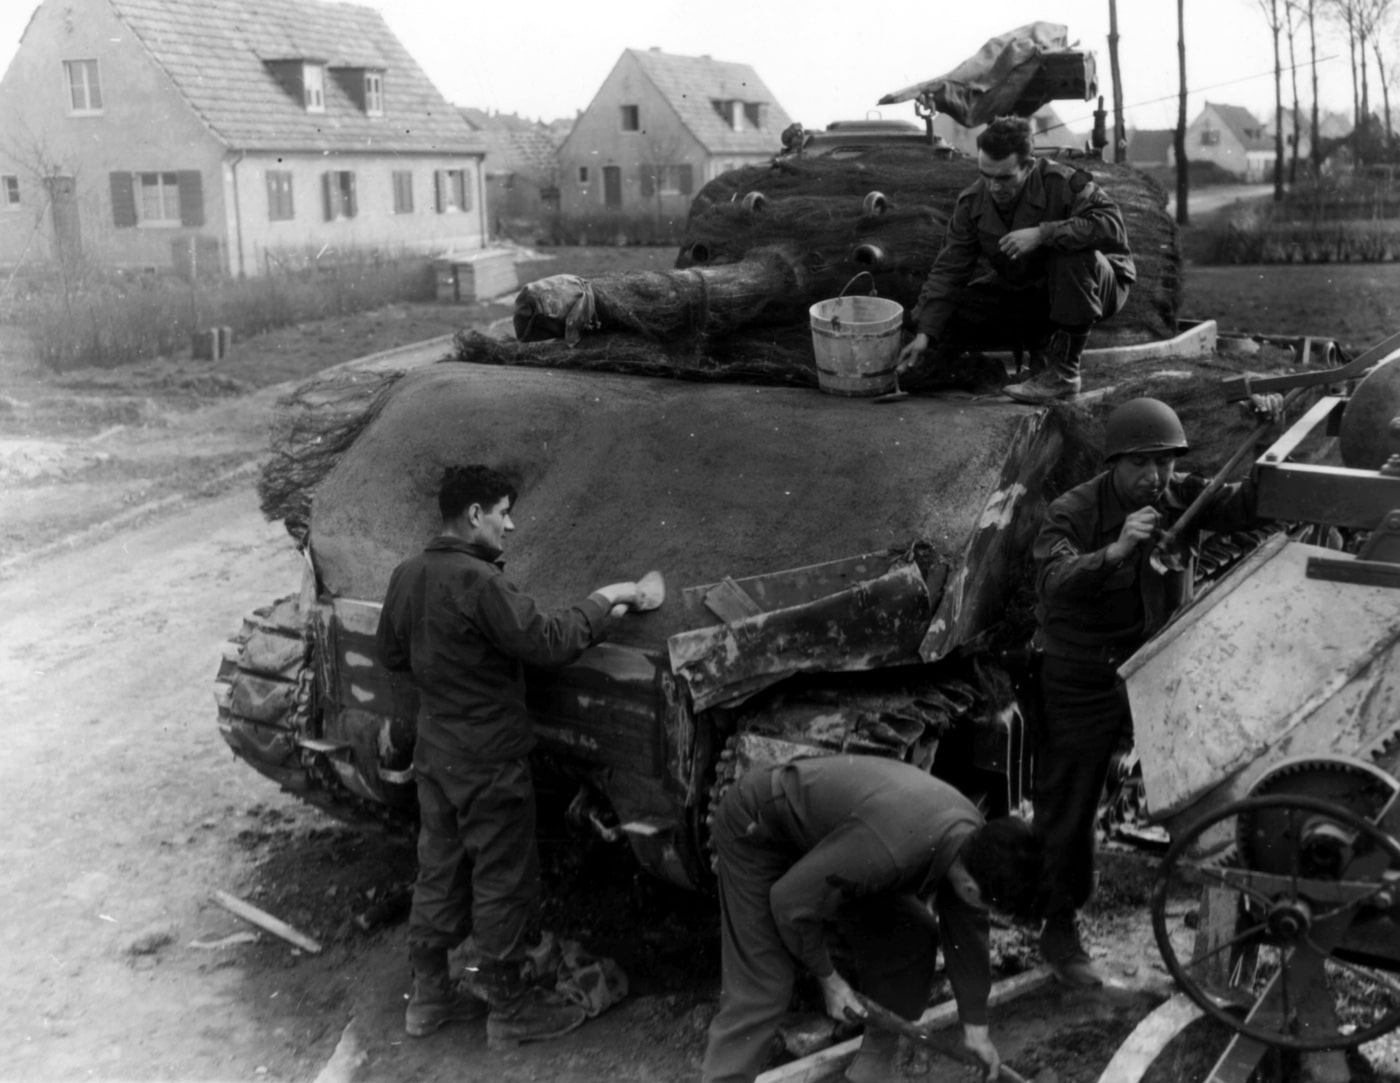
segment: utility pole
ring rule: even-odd
[[[1118,47],[1119,41],[1116,0],[1109,0],[1110,33],[1108,39],[1111,69],[1112,91],[1114,110],[1113,161],[1120,164],[1126,161],[1126,136],[1123,106],[1123,96]]]
[[[1179,225],[1189,225],[1189,212],[1188,203],[1189,193],[1188,164],[1186,154],[1187,94],[1186,54],[1184,32],[1184,0],[1177,0],[1179,87],[1178,118],[1174,141],[1176,161],[1176,220]]]

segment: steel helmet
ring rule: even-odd
[[[1105,425],[1105,460],[1111,460],[1123,454],[1173,451],[1182,455],[1189,447],[1180,419],[1172,408],[1160,400],[1145,397],[1130,400],[1118,406],[1110,414]]]

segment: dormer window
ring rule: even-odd
[[[325,70],[323,65],[312,63],[305,63],[303,67],[302,76],[304,104],[308,113],[325,113]]]
[[[372,116],[382,116],[384,111],[383,100],[383,78],[380,72],[366,72],[364,76],[364,108],[367,115]]]
[[[761,103],[727,99],[712,99],[711,104],[715,111],[733,131],[755,130],[761,128],[762,110]]]

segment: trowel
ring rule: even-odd
[[[893,390],[874,397],[872,401],[876,403],[883,404],[896,402],[910,397],[910,393],[902,390],[899,385],[899,380],[898,371],[893,372],[894,386]]]
[[[867,1013],[863,1019],[848,1007],[846,1015],[854,1021],[863,1021],[868,1025],[902,1035],[934,1051],[963,1063],[980,1067],[981,1062],[954,1037],[925,1029],[895,1013],[860,993],[856,993],[856,998]],[[999,1078],[1007,1083],[1059,1083],[1058,1073],[1052,1068],[1043,1068],[1030,1080],[1003,1062],[1000,1066]]]

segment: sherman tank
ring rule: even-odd
[[[876,406],[868,396],[825,393],[814,356],[810,307],[844,293],[873,294],[911,308],[960,190],[975,177],[975,162],[930,141],[867,142],[834,154],[793,132],[769,165],[720,174],[696,194],[672,271],[541,279],[520,291],[512,341],[462,333],[449,359],[409,371],[340,370],[311,381],[282,404],[273,452],[259,482],[265,514],[284,521],[306,560],[301,590],[250,615],[226,652],[216,683],[219,730],[237,756],[287,789],[345,820],[412,830],[415,690],[377,665],[373,636],[390,571],[435,534],[437,480],[448,463],[486,462],[511,474],[520,492],[506,574],[547,606],[568,605],[598,585],[661,569],[670,595],[661,610],[624,619],[614,636],[559,673],[530,673],[528,699],[542,780],[571,792],[573,818],[630,845],[645,869],[691,889],[708,882],[707,816],[715,798],[742,770],[799,756],[855,751],[900,757],[951,779],[997,811],[1019,803],[1027,779],[1024,647],[1030,633],[1027,550],[1047,501],[1097,468],[1092,417],[1085,411],[1023,407],[999,396],[952,389]],[[1141,276],[1130,305],[1090,340],[1089,376],[1096,347],[1169,339],[1176,331],[1178,268],[1175,233],[1160,188],[1133,170],[1078,156],[1123,207]],[[1012,376],[1016,353],[990,354]]]

